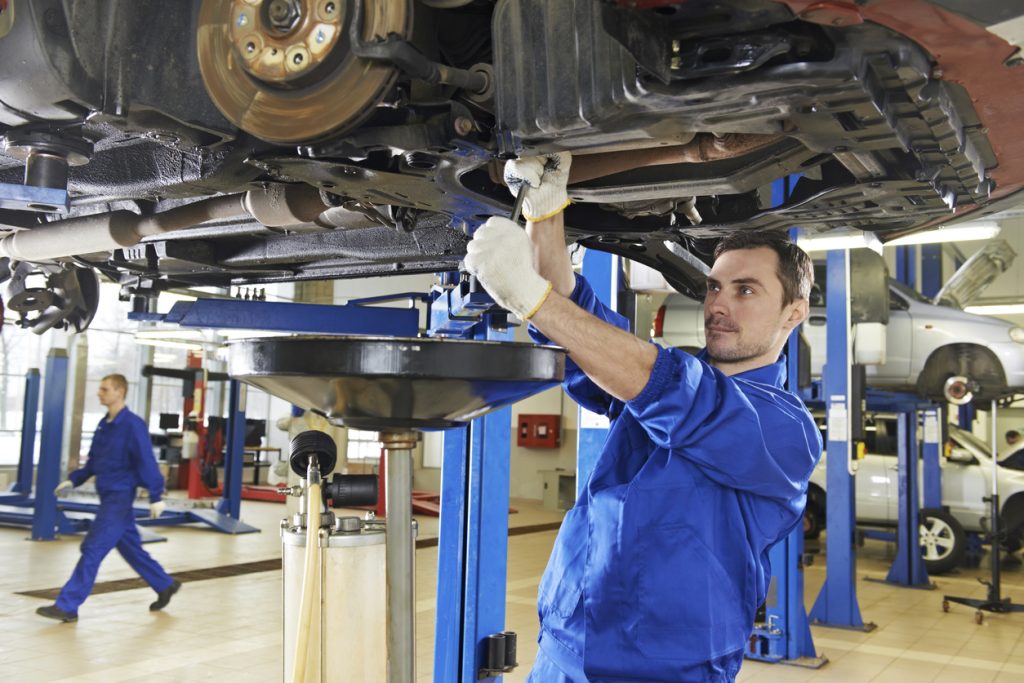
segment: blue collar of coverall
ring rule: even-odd
[[[130,412],[126,405],[121,409],[113,419],[114,420],[109,420],[107,416],[102,417],[102,422],[113,425],[122,423],[126,415],[126,414]]]
[[[774,363],[733,375],[732,377],[760,383],[767,384],[781,388],[784,386],[787,374],[786,361],[786,357],[783,352]],[[708,353],[705,346],[695,357],[699,360],[709,364]]]

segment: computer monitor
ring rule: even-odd
[[[244,444],[247,447],[257,447],[262,446],[262,440],[266,433],[266,421],[261,419],[251,419],[247,418],[245,431]]]
[[[159,418],[159,428],[162,430],[174,430],[179,429],[180,419],[180,415],[177,413],[160,413]]]

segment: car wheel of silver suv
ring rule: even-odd
[[[928,574],[943,574],[960,565],[966,552],[966,535],[960,523],[947,511],[935,509],[925,509],[920,512],[919,532],[921,549]]]

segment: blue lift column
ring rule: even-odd
[[[217,512],[239,521],[240,515],[245,427],[246,387],[233,378],[229,383],[229,401],[228,428],[226,448],[223,493],[217,507]]]
[[[824,382],[827,423],[827,458],[826,471],[827,491],[826,514],[828,525],[826,544],[827,556],[827,576],[810,614],[812,622],[819,625],[861,630],[872,630],[875,624],[865,624],[861,616],[856,594],[856,559],[854,553],[854,526],[855,514],[854,481],[851,465],[851,413],[850,398],[851,380],[849,272],[850,268],[849,250],[834,250],[827,253],[826,311],[828,320]]]
[[[54,540],[57,531],[64,531],[62,522],[65,518],[58,508],[54,490],[60,481],[61,459],[61,444],[63,431],[65,399],[68,367],[67,350],[55,348],[49,352],[46,365],[45,384],[43,395],[43,415],[39,462],[36,475],[35,498],[31,535],[31,540]]]
[[[923,485],[923,509],[940,509],[942,505],[941,466],[944,413],[943,409],[937,406],[933,406],[922,411],[924,423],[922,451]]]
[[[920,548],[919,521],[919,498],[917,420],[917,411],[912,409],[900,412],[898,418],[898,503],[897,554],[885,581],[905,586],[931,589],[935,587],[929,580]]]
[[[769,553],[772,574],[766,606],[766,624],[762,627],[756,625],[746,654],[748,658],[775,663],[782,663],[811,668],[819,668],[829,661],[826,657],[817,655],[804,605],[804,542],[803,527],[800,523],[787,537],[773,547]],[[787,347],[788,388],[795,393],[799,393],[799,330],[790,336]]]
[[[447,430],[443,436],[443,450],[435,639],[434,680],[439,683],[468,682],[500,679],[500,673],[481,673],[489,637],[504,637],[508,540],[508,505],[510,493],[511,406],[474,420],[468,428]],[[512,330],[496,331],[486,319],[482,331],[474,336],[477,340],[512,341]]]
[[[31,494],[34,469],[34,457],[41,378],[38,368],[30,368],[26,375],[23,409],[21,447],[16,481],[9,489],[10,493],[16,493],[27,497]]]
[[[607,439],[609,428],[609,422],[606,416],[598,415],[580,406],[578,413],[576,486],[576,498],[583,492]],[[584,256],[582,274],[591,286],[599,300],[613,310],[617,310],[619,283],[618,277],[619,265],[619,258],[606,252],[589,249]]]

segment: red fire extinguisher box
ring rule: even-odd
[[[552,414],[520,414],[518,420],[518,427],[517,446],[527,448],[558,448],[560,444],[560,415]]]

